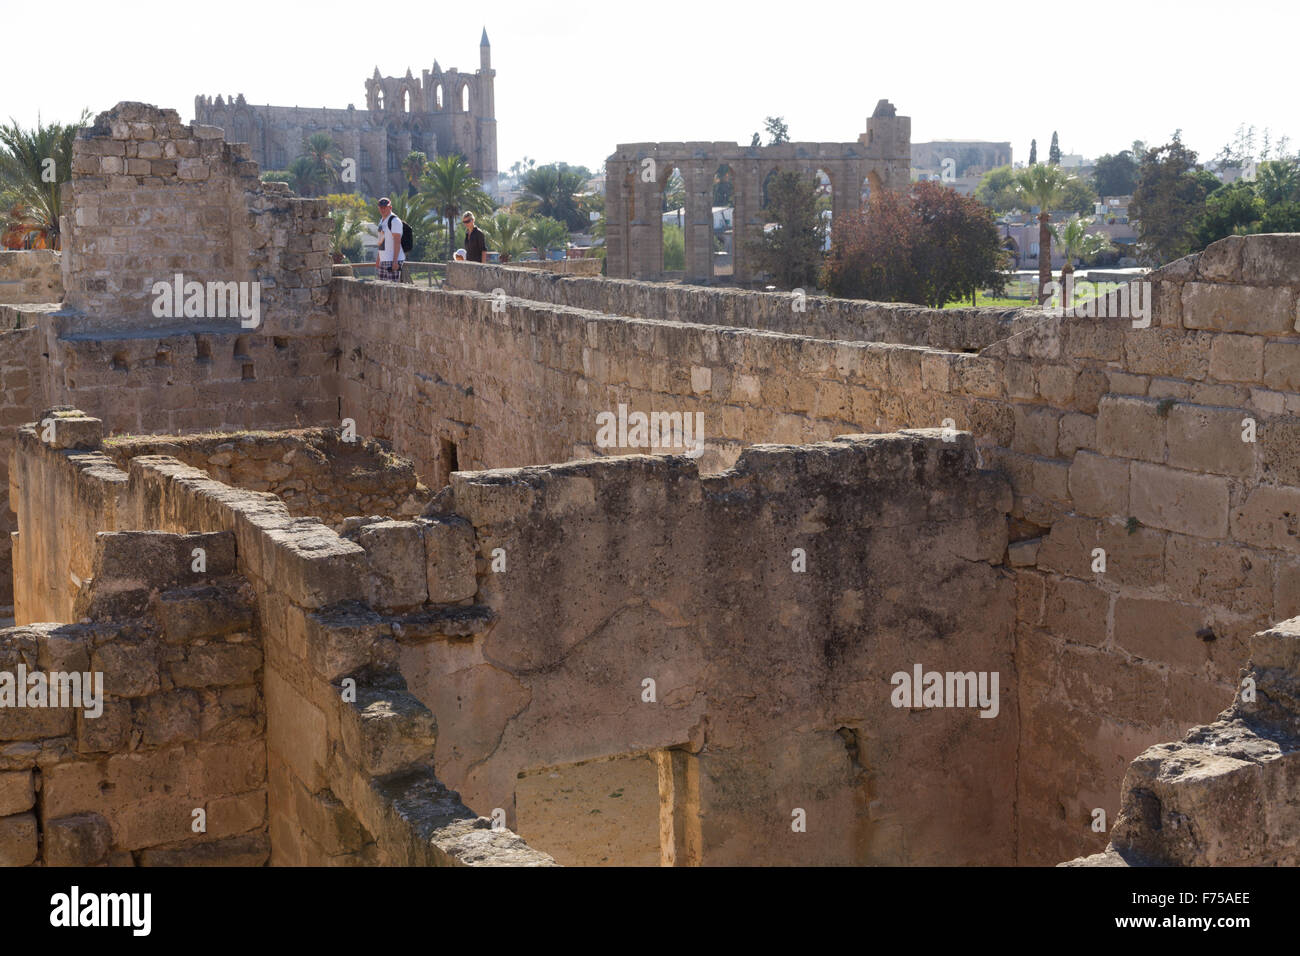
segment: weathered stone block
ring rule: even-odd
[[[252,630],[254,622],[250,594],[244,586],[231,584],[220,586],[200,586],[168,591],[159,595],[154,610],[162,627],[165,642],[169,644],[183,644]]]
[[[103,435],[103,423],[100,419],[73,413],[56,413],[46,412],[38,423],[38,433],[42,435],[42,441],[48,435],[53,435],[47,443],[52,449],[72,449],[95,450],[101,448]],[[47,433],[45,426],[47,421],[53,426]]]
[[[1164,578],[1169,592],[1186,600],[1195,600],[1207,606],[1222,605],[1240,613],[1251,614],[1267,613],[1272,603],[1272,569],[1269,555],[1223,542],[1214,542],[1178,535],[1169,535]]]
[[[270,855],[270,840],[266,833],[252,833],[215,841],[198,843],[172,848],[155,847],[141,850],[139,854],[139,865],[151,867],[183,867],[206,866],[233,867],[257,867],[265,865]]]
[[[173,680],[178,687],[197,687],[251,684],[262,663],[262,653],[259,647],[247,644],[222,643],[189,646],[185,660],[169,664],[169,670]]]
[[[1234,382],[1261,382],[1263,373],[1263,359],[1265,339],[1257,336],[1243,335],[1221,335],[1215,337],[1211,346],[1210,369],[1211,376],[1221,381]]]
[[[1019,452],[1050,457],[1055,455],[1057,446],[1059,421],[1061,416],[1060,410],[1042,406],[1014,405],[1015,435],[1012,445],[1012,449]]]
[[[367,525],[357,531],[357,542],[365,549],[369,572],[369,601],[376,609],[387,612],[409,609],[423,604],[428,596],[426,577],[425,547],[420,527],[413,522],[389,520]]]
[[[1076,371],[1069,366],[1059,365],[1047,365],[1038,369],[1037,377],[1039,393],[1043,399],[1056,406],[1067,406],[1074,397],[1074,387],[1077,376]]]
[[[436,730],[433,716],[426,707],[410,694],[403,691],[360,686],[357,690],[357,702],[344,708],[341,730],[346,751],[365,772],[373,776],[385,775],[415,764],[431,761],[436,742]]]
[[[136,643],[114,642],[100,644],[91,651],[91,668],[104,674],[104,691],[116,697],[140,697],[158,690],[160,686],[159,659],[159,646],[151,641],[141,641]]]
[[[1202,537],[1224,537],[1228,527],[1228,484],[1225,478],[1198,475],[1188,472],[1135,461],[1131,467],[1130,506],[1134,517],[1143,524]]]
[[[1182,321],[1185,328],[1248,333],[1262,335],[1292,332],[1295,320],[1292,311],[1292,294],[1290,289],[1196,282],[1184,284],[1182,298]]]
[[[1293,392],[1300,391],[1300,343],[1276,341],[1267,341],[1264,346],[1264,359],[1263,383],[1270,388]]]
[[[324,785],[324,769],[328,761],[329,751],[325,717],[321,711],[272,670],[268,670],[265,677],[265,688],[267,719],[267,750],[277,755],[292,767],[295,774],[310,787],[318,788]]]
[[[48,866],[94,866],[104,862],[107,858],[112,845],[112,830],[107,820],[96,812],[61,817],[48,821],[44,830],[44,859]]]
[[[0,818],[0,866],[20,867],[29,865],[36,860],[38,849],[36,816],[32,813],[24,813]]]
[[[1055,636],[1066,641],[1097,646],[1104,644],[1107,636],[1107,621],[1110,596],[1093,582],[1076,580],[1047,574],[1044,584],[1042,627]]]
[[[1066,413],[1060,420],[1058,434],[1058,454],[1064,458],[1071,458],[1081,449],[1091,449],[1096,447],[1096,418],[1091,415],[1076,413]]]
[[[1117,516],[1127,516],[1129,512],[1129,464],[1127,460],[1110,458],[1087,451],[1081,451],[1076,454],[1069,473],[1069,490],[1072,497],[1075,510],[1081,513],[1100,517]]]
[[[1223,475],[1248,476],[1254,471],[1257,443],[1243,440],[1246,419],[1253,416],[1241,409],[1221,408],[1177,402],[1169,412],[1166,433],[1169,465],[1185,469]]]
[[[453,603],[474,597],[478,590],[475,561],[475,530],[468,522],[453,518],[439,518],[423,524],[426,559],[428,598],[431,603]]]
[[[1106,396],[1099,403],[1096,437],[1098,449],[1107,456],[1157,462],[1163,461],[1166,453],[1166,411],[1158,401],[1125,396]]]
[[[1300,488],[1260,485],[1250,491],[1244,504],[1232,511],[1232,536],[1243,542],[1261,547],[1300,552]]]
[[[307,659],[316,673],[331,682],[367,667],[383,668],[396,663],[397,647],[389,624],[369,609],[335,609],[327,612],[318,612],[309,616],[307,626]]]
[[[34,806],[35,798],[31,770],[0,773],[0,816],[8,816],[28,810]]]
[[[1258,421],[1256,429],[1259,451],[1262,458],[1262,479],[1271,484],[1300,486],[1300,417],[1288,416],[1264,418]]]
[[[1244,280],[1267,285],[1276,284],[1294,286],[1300,285],[1300,233],[1254,235],[1243,237],[1241,253],[1241,274]]]

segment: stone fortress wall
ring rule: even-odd
[[[788,297],[453,264],[443,291],[335,278],[305,325],[245,331],[142,330],[118,314],[99,335],[46,304],[6,306],[0,343],[6,416],[34,425],[20,437],[8,478],[18,527],[14,576],[19,631],[3,647],[42,646],[30,628],[47,617],[65,627],[114,577],[91,562],[114,536],[235,535],[233,560],[218,567],[250,600],[256,625],[187,641],[260,647],[243,726],[266,739],[266,766],[213,795],[267,806],[222,831],[250,861],[433,862],[550,861],[505,832],[482,826],[446,787],[564,862],[601,862],[657,844],[661,862],[1054,862],[1087,853],[1122,862],[1289,859],[1296,844],[1278,801],[1292,751],[1277,729],[1293,717],[1291,636],[1297,598],[1300,236],[1233,237],[1154,273],[1151,320],[932,310]],[[309,451],[350,464],[323,436],[100,439],[112,433],[342,426],[412,462],[380,461],[373,487],[329,495],[293,476],[291,454],[314,476],[333,472]],[[705,446],[699,459],[619,457],[676,448],[600,447],[596,415],[629,410],[701,413]],[[891,676],[911,667],[1001,675],[998,717],[981,720],[977,708],[890,707]],[[174,572],[117,588],[152,595],[123,605],[144,644],[166,645],[165,595],[199,584]],[[609,783],[638,813],[584,843],[567,814]],[[47,767],[94,758],[62,726],[13,743],[61,739],[11,767],[37,791]],[[127,817],[74,802],[60,805],[130,858],[174,842],[131,837]],[[1267,844],[1250,843],[1209,794],[1220,782],[1269,819]],[[1234,747],[1205,790],[1176,773],[1230,737]],[[42,848],[55,818],[33,817],[29,804],[0,822]],[[89,423],[75,445],[43,439],[42,418],[58,415]],[[164,747],[146,679],[130,719]],[[1185,814],[1218,843],[1180,841],[1164,815]],[[270,361],[287,373],[256,400],[240,401]],[[1263,691],[1209,724],[1246,675]],[[184,658],[158,650],[158,693],[173,670]],[[247,672],[234,670],[211,693],[251,686]],[[363,699],[342,706],[339,682],[352,675]],[[791,831],[792,810],[806,812],[807,832]],[[1099,807],[1115,830],[1091,831]],[[299,232],[271,236],[272,255]],[[46,412],[73,403],[87,414]]]
[[[0,250],[0,304],[48,303],[61,301],[63,297],[60,260],[60,253],[52,250]]]
[[[477,289],[482,298],[453,304],[455,336],[425,322],[374,342],[342,367],[346,406],[402,448],[414,443],[403,422],[390,429],[396,407],[454,407],[431,430],[455,440],[461,467],[512,466],[544,456],[593,455],[594,414],[626,402],[629,408],[703,411],[708,446],[700,466],[724,468],[751,442],[815,442],[843,433],[951,425],[972,432],[984,465],[1006,475],[1014,492],[1006,566],[1018,584],[1017,693],[1021,714],[1018,806],[1022,862],[1050,862],[1105,845],[1089,828],[1096,807],[1115,820],[1124,769],[1140,750],[1210,719],[1232,696],[1251,635],[1299,612],[1297,539],[1289,530],[1296,503],[1296,302],[1300,279],[1300,236],[1232,238],[1154,274],[1150,327],[1134,328],[1132,319],[972,315],[988,337],[981,349],[977,338],[954,338],[947,312],[806,300],[807,313],[794,312],[790,296],[539,275],[501,268],[452,265],[448,285]],[[345,337],[363,314],[405,315],[416,295],[337,279],[335,295]],[[804,317],[842,337],[834,342],[789,334]],[[411,450],[425,473],[438,473],[437,443]],[[387,369],[382,390],[368,385],[370,363]],[[1105,572],[1093,572],[1096,547],[1105,550]],[[845,340],[856,327],[861,337],[910,343]],[[416,388],[406,374],[436,380]],[[1256,441],[1242,441],[1248,418]]]

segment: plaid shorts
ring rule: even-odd
[[[381,261],[378,266],[376,275],[379,280],[383,280],[401,282],[401,264],[400,262],[395,265],[391,262],[387,263]]]

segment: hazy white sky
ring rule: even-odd
[[[1025,160],[1033,136],[1044,158],[1054,128],[1064,151],[1092,156],[1125,148],[1136,138],[1162,143],[1179,127],[1185,142],[1209,160],[1243,122],[1300,140],[1294,45],[1300,14],[1296,0],[1258,0],[1241,6],[1220,0],[1088,0],[1072,4],[934,0],[909,3],[695,0],[691,2],[504,0],[487,2],[255,3],[235,0],[199,6],[167,0],[36,3],[0,0],[0,28],[16,52],[29,37],[33,44],[0,83],[0,119],[31,125],[38,117],[68,121],[84,106],[97,113],[124,99],[175,108],[189,122],[195,94],[244,94],[251,103],[364,108],[364,81],[377,65],[384,75],[418,74],[437,58],[444,68],[478,69],[480,32],[486,26],[492,45],[501,169],[524,155],[597,167],[619,142],[666,140],[748,141],[767,115],[783,115],[795,140],[855,141],[878,98],[887,98],[912,119],[913,140],[950,139],[1010,140],[1017,161]]]

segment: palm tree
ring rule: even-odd
[[[414,196],[417,191],[417,185],[428,161],[426,153],[414,149],[406,157],[400,166],[408,182],[408,196]]]
[[[6,230],[20,234],[26,244],[38,244],[54,249],[60,248],[59,217],[61,212],[60,185],[71,178],[72,146],[78,131],[89,119],[89,112],[85,110],[74,124],[42,124],[39,118],[35,130],[20,129],[15,120],[0,126],[0,190],[5,200],[0,211],[0,223]]]
[[[545,259],[547,250],[557,248],[566,248],[568,238],[568,230],[564,223],[549,217],[539,216],[530,221],[526,230],[527,239],[537,251],[540,258]]]
[[[312,170],[310,182],[302,184],[310,188],[327,189],[338,182],[341,159],[341,155],[338,147],[328,133],[315,133],[305,139],[303,143],[304,156],[310,161]]]
[[[559,220],[571,229],[580,229],[587,222],[578,204],[577,193],[585,186],[581,173],[560,169],[556,164],[530,170],[524,177],[521,183],[522,197],[519,202],[520,209],[528,214],[545,216]]]
[[[331,244],[331,252],[334,263],[342,263],[350,252],[356,254],[360,248],[360,239],[364,227],[364,223],[346,211],[336,209],[329,212],[333,225]]]
[[[1064,291],[1071,289],[1070,279],[1074,270],[1074,258],[1089,260],[1105,250],[1111,243],[1109,237],[1101,233],[1087,233],[1087,224],[1081,217],[1075,216],[1058,228],[1052,227],[1051,234],[1061,246],[1065,259],[1062,270],[1061,283]],[[1062,303],[1068,307],[1071,303],[1063,290]]]
[[[527,232],[529,221],[521,215],[507,210],[499,210],[492,216],[479,224],[495,249],[500,253],[502,261],[517,260],[531,247]]]
[[[1285,160],[1272,160],[1259,163],[1257,171],[1256,192],[1270,206],[1293,200],[1300,200],[1300,162]]]
[[[1038,303],[1043,304],[1048,297],[1047,287],[1051,280],[1051,248],[1050,209],[1061,205],[1066,199],[1066,184],[1075,178],[1059,167],[1046,164],[1035,164],[1017,173],[1015,180],[1016,192],[1029,207],[1037,206],[1040,211],[1038,215],[1040,229]]]
[[[292,189],[301,196],[311,196],[317,192],[322,183],[321,178],[322,174],[315,160],[309,156],[300,156],[291,162],[287,171],[288,181]]]
[[[420,193],[447,223],[448,231],[448,247],[447,258],[451,259],[454,252],[455,224],[463,211],[473,211],[476,215],[485,214],[491,210],[492,200],[481,188],[479,181],[473,176],[469,166],[461,156],[453,154],[439,157],[427,163],[421,181],[422,187]]]

